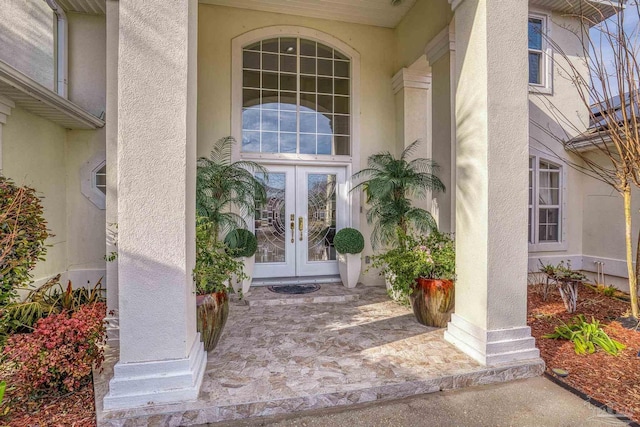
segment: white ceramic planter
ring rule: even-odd
[[[252,281],[253,273],[255,262],[255,255],[249,257],[245,257],[235,258],[239,261],[243,262],[244,266],[244,272],[248,277],[239,283],[235,275],[232,279],[231,283],[234,290],[237,294],[241,289],[243,295],[247,295],[250,289]]]
[[[337,254],[340,278],[344,286],[348,288],[355,288],[358,282],[361,270],[361,254]]]

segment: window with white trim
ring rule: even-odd
[[[351,59],[333,47],[311,40],[294,37],[267,38],[244,47],[242,62],[242,137],[241,152],[246,153],[281,153],[323,155],[351,155]]]
[[[563,196],[563,166],[533,154],[529,159],[529,244],[562,243]]]
[[[548,19],[546,15],[537,14],[529,16],[528,23],[528,52],[529,74],[529,85],[538,89],[550,89],[551,84],[551,80],[550,69],[551,71],[550,61],[551,53],[546,39],[549,35],[548,23]]]

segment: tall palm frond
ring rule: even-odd
[[[356,173],[352,177],[355,181],[360,181],[352,190],[360,189],[365,192],[367,202],[370,206],[366,213],[367,222],[373,225],[371,240],[374,248],[392,243],[397,240],[398,227],[405,235],[409,229],[424,233],[437,229],[436,223],[430,213],[424,210],[413,206],[412,200],[424,199],[432,192],[445,191],[445,187],[441,180],[435,175],[439,167],[433,160],[424,158],[409,159],[418,151],[420,141],[415,141],[404,149],[400,157],[396,158],[389,152],[384,152],[372,155],[368,158],[368,167]]]
[[[267,169],[252,161],[242,161],[232,162],[231,157],[233,146],[236,142],[233,137],[225,137],[216,142],[208,158],[204,157],[199,158],[197,164],[196,203],[196,215],[209,219],[213,225],[212,234],[217,241],[224,234],[236,228],[247,228],[246,218],[252,217],[256,209],[266,201],[266,191],[261,181],[256,178],[256,174],[262,175],[267,180]]]

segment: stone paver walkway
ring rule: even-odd
[[[541,361],[489,368],[482,367],[443,339],[443,331],[418,325],[409,309],[390,302],[383,288],[358,286],[355,290],[348,290],[336,285],[322,285],[323,289],[313,297],[308,293],[300,303],[270,303],[265,305],[252,303],[272,297],[266,289],[256,289],[243,301],[233,301],[228,322],[218,347],[208,355],[207,371],[198,401],[175,405],[159,405],[128,411],[101,412],[101,397],[105,394],[113,358],[101,378],[96,378],[96,395],[99,424],[116,426],[131,425],[190,425],[286,413],[367,402],[382,399],[392,399],[479,384],[486,384],[540,375],[544,369]],[[326,296],[347,295],[344,302],[326,302]]]

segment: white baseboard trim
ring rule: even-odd
[[[571,264],[571,268],[575,270],[582,270],[583,260],[583,255],[544,255],[540,256],[536,255],[530,255],[528,259],[528,272],[533,273],[540,271],[541,263],[547,265],[547,264],[556,265],[563,261],[567,264],[567,260]]]
[[[597,262],[603,263],[605,276],[613,276],[621,278],[628,278],[627,266],[625,260],[580,254],[581,255],[530,255],[528,261],[528,272],[538,272],[540,268],[540,263],[557,265],[562,261],[570,261],[572,269],[577,270],[581,270],[595,273],[597,270]]]
[[[198,396],[203,379],[207,358],[199,334],[197,334],[188,357],[184,359],[142,362],[136,363],[117,363],[114,367],[114,376],[109,383],[109,390],[103,401],[105,411],[134,408],[153,405],[196,400]]]
[[[539,358],[539,351],[535,346],[535,340],[531,335],[531,329],[527,326],[487,331],[469,322],[460,316],[454,313],[444,334],[445,339],[474,359],[485,366],[492,366],[519,361]]]

